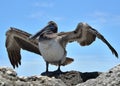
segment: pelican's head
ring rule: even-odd
[[[58,29],[58,28],[57,24],[53,21],[49,21],[47,27],[49,27],[49,29],[55,33],[57,33]]]
[[[37,37],[42,35],[46,33],[57,33],[58,29],[57,24],[53,21],[49,21],[47,25],[48,26],[46,26],[34,35],[29,38],[33,39],[37,38]]]

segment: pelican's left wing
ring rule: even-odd
[[[14,28],[10,28],[6,33],[6,47],[9,59],[13,67],[15,68],[15,65],[17,68],[20,63],[21,65],[21,57],[20,50],[23,49],[28,51],[33,52],[37,54],[40,54],[41,56],[41,54],[38,48],[38,40],[29,40],[29,37],[32,35],[24,31]]]
[[[86,23],[79,23],[77,27],[74,31],[69,32],[65,32],[57,33],[58,36],[61,37],[60,43],[61,43],[63,47],[65,47],[67,43],[71,42],[76,41],[82,46],[85,46],[90,45],[94,40],[95,42],[96,37],[103,41],[109,48],[113,54],[117,57],[118,57],[118,53],[117,52],[110,44],[104,37],[105,36],[103,36],[97,31],[90,26]]]

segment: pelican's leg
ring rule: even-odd
[[[55,72],[54,70],[54,73],[61,74],[62,72],[60,68],[61,66],[61,61],[59,61],[58,68]]]
[[[49,68],[49,64],[46,60],[46,71],[40,74],[43,75],[49,75],[48,66]]]
[[[57,71],[61,71],[60,66],[61,66],[60,61],[58,67]]]
[[[46,73],[48,73],[48,70],[49,64],[50,63],[46,62]]]

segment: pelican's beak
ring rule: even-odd
[[[48,25],[47,25],[41,30],[34,35],[29,38],[31,39],[35,39],[39,36],[45,33],[50,32],[56,33],[57,31],[57,27],[56,23],[55,23],[52,21],[48,22]]]
[[[52,29],[48,27],[51,26],[49,24],[46,26],[35,34],[36,35],[30,36],[30,39],[35,39],[39,36],[46,32],[51,30]]]

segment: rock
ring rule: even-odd
[[[116,66],[108,71],[108,72],[103,73],[96,78],[97,79],[91,79],[86,81],[86,82],[76,85],[79,86],[120,86],[120,65]]]
[[[13,70],[13,69],[6,67],[0,67],[0,86],[14,86],[12,85],[19,86],[70,86],[77,85],[79,83],[85,82],[87,80],[92,78],[96,78],[100,73],[96,72],[87,73],[77,72],[79,71],[74,71],[62,72],[64,73],[57,75],[59,74],[54,74],[54,73],[50,76],[49,77],[45,76],[38,75],[34,76],[26,77],[20,77],[16,75],[18,74],[14,71]]]
[[[17,74],[12,68],[4,67],[0,67],[0,86],[120,86],[120,65],[118,65],[111,69],[107,72],[102,73],[100,72],[86,72],[84,73],[76,71],[68,71],[58,75],[56,74],[52,74],[52,75],[48,77],[49,76],[44,76],[38,75],[26,77],[22,76],[24,77],[17,76]]]
[[[86,80],[96,78],[98,76],[100,76],[98,75],[102,73],[98,72],[91,72],[87,73],[89,72],[84,73],[76,71],[70,71],[66,72],[62,74],[61,74],[57,77],[54,78],[60,79],[68,86],[73,86],[78,84],[79,83],[85,82]]]
[[[10,68],[0,67],[0,86],[66,86],[63,81],[59,79],[55,79],[53,76],[52,78],[45,76],[38,76],[24,77],[18,77],[15,71],[14,71]]]

